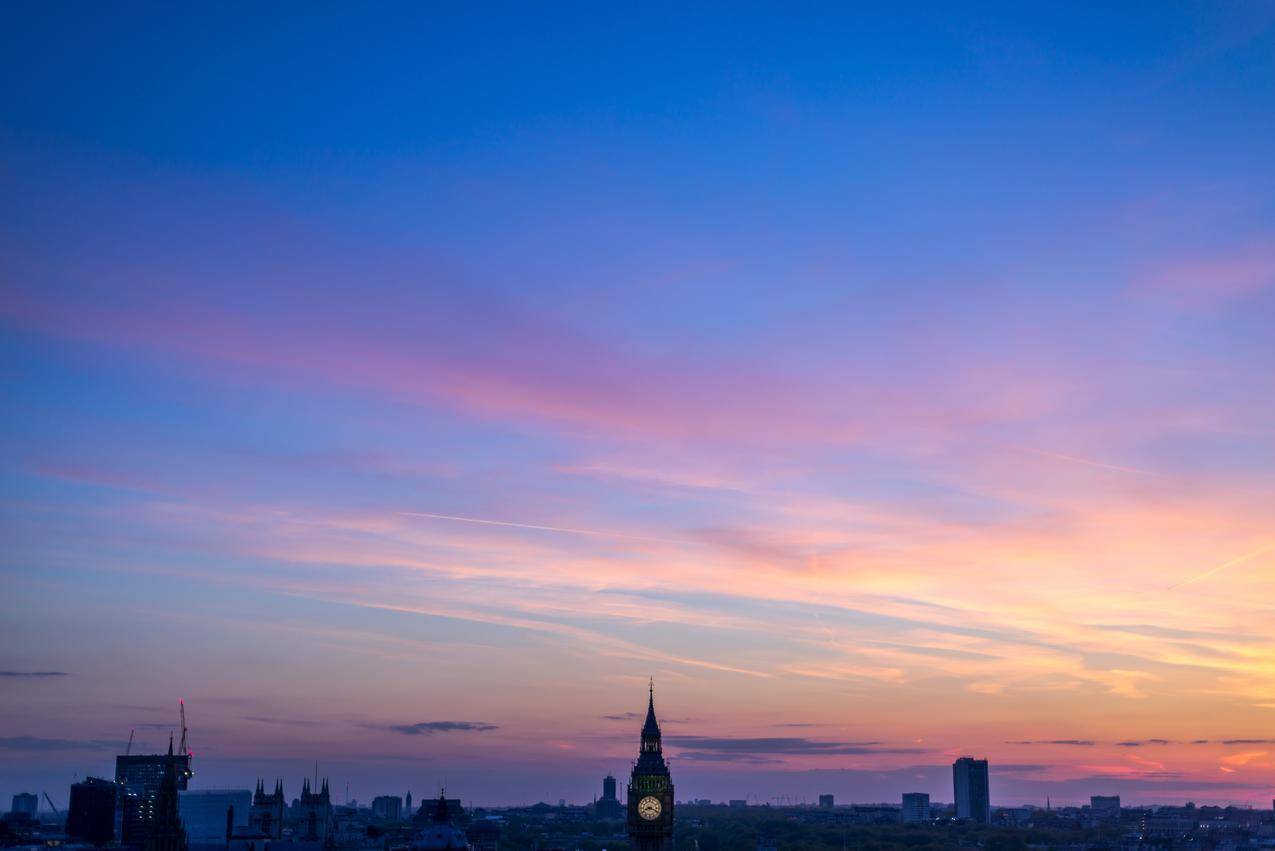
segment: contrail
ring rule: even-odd
[[[1162,474],[1134,468],[1110,464],[1080,457],[1047,451],[1023,446],[1015,448],[1029,453],[1092,467],[1140,475],[1160,477]]]
[[[1175,590],[1184,586],[1206,578],[1226,569],[1248,561],[1274,549],[1275,544],[1268,544],[1256,550],[1228,561],[1198,575],[1171,586],[1169,590]]]
[[[697,542],[691,541],[634,535],[598,530],[581,529],[476,518],[419,512],[401,511],[400,515],[495,526],[515,528],[627,540],[674,544],[688,546],[698,546]]]

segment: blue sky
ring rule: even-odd
[[[10,5],[0,24],[0,277],[0,672],[0,795],[109,771],[114,743],[140,724],[158,742],[180,696],[192,710],[200,783],[230,787],[324,763],[360,799],[451,779],[463,797],[485,803],[590,798],[602,773],[625,771],[637,730],[608,717],[639,709],[651,674],[668,718],[679,791],[719,799],[761,790],[889,799],[919,783],[941,799],[952,756],[974,752],[1004,766],[998,802],[1119,791],[1129,800],[1269,800],[1275,640],[1266,592],[1273,562],[1275,237],[1274,5],[1202,4],[724,7],[342,7]],[[410,737],[395,728],[445,720],[474,727]]]

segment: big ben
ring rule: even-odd
[[[628,787],[627,804],[627,819],[629,835],[635,851],[671,851],[674,817],[674,789],[668,767],[662,755],[661,732],[654,712],[652,683],[650,688],[647,714],[642,728],[639,758],[634,765]]]

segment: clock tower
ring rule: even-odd
[[[647,714],[642,729],[639,757],[632,770],[627,797],[627,822],[629,835],[635,851],[671,851],[674,819],[674,789],[668,767],[662,755],[661,735],[653,704],[653,681],[650,688]]]

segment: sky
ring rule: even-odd
[[[1116,792],[1128,803],[1241,802],[1270,807],[1275,783],[1275,2],[713,6],[676,4],[307,4],[304,9],[231,3],[181,10],[169,4],[8,3],[0,13],[0,502],[0,796],[45,789],[60,805],[74,777],[106,775],[133,730],[136,752],[164,747],[185,699],[198,788],[245,788],[281,776],[289,798],[318,767],[338,798],[447,791],[477,805],[589,800],[633,760],[651,676],[679,798],[893,800],[908,790],[951,801],[950,761],[961,754],[990,758],[994,803],[1073,803]]]

